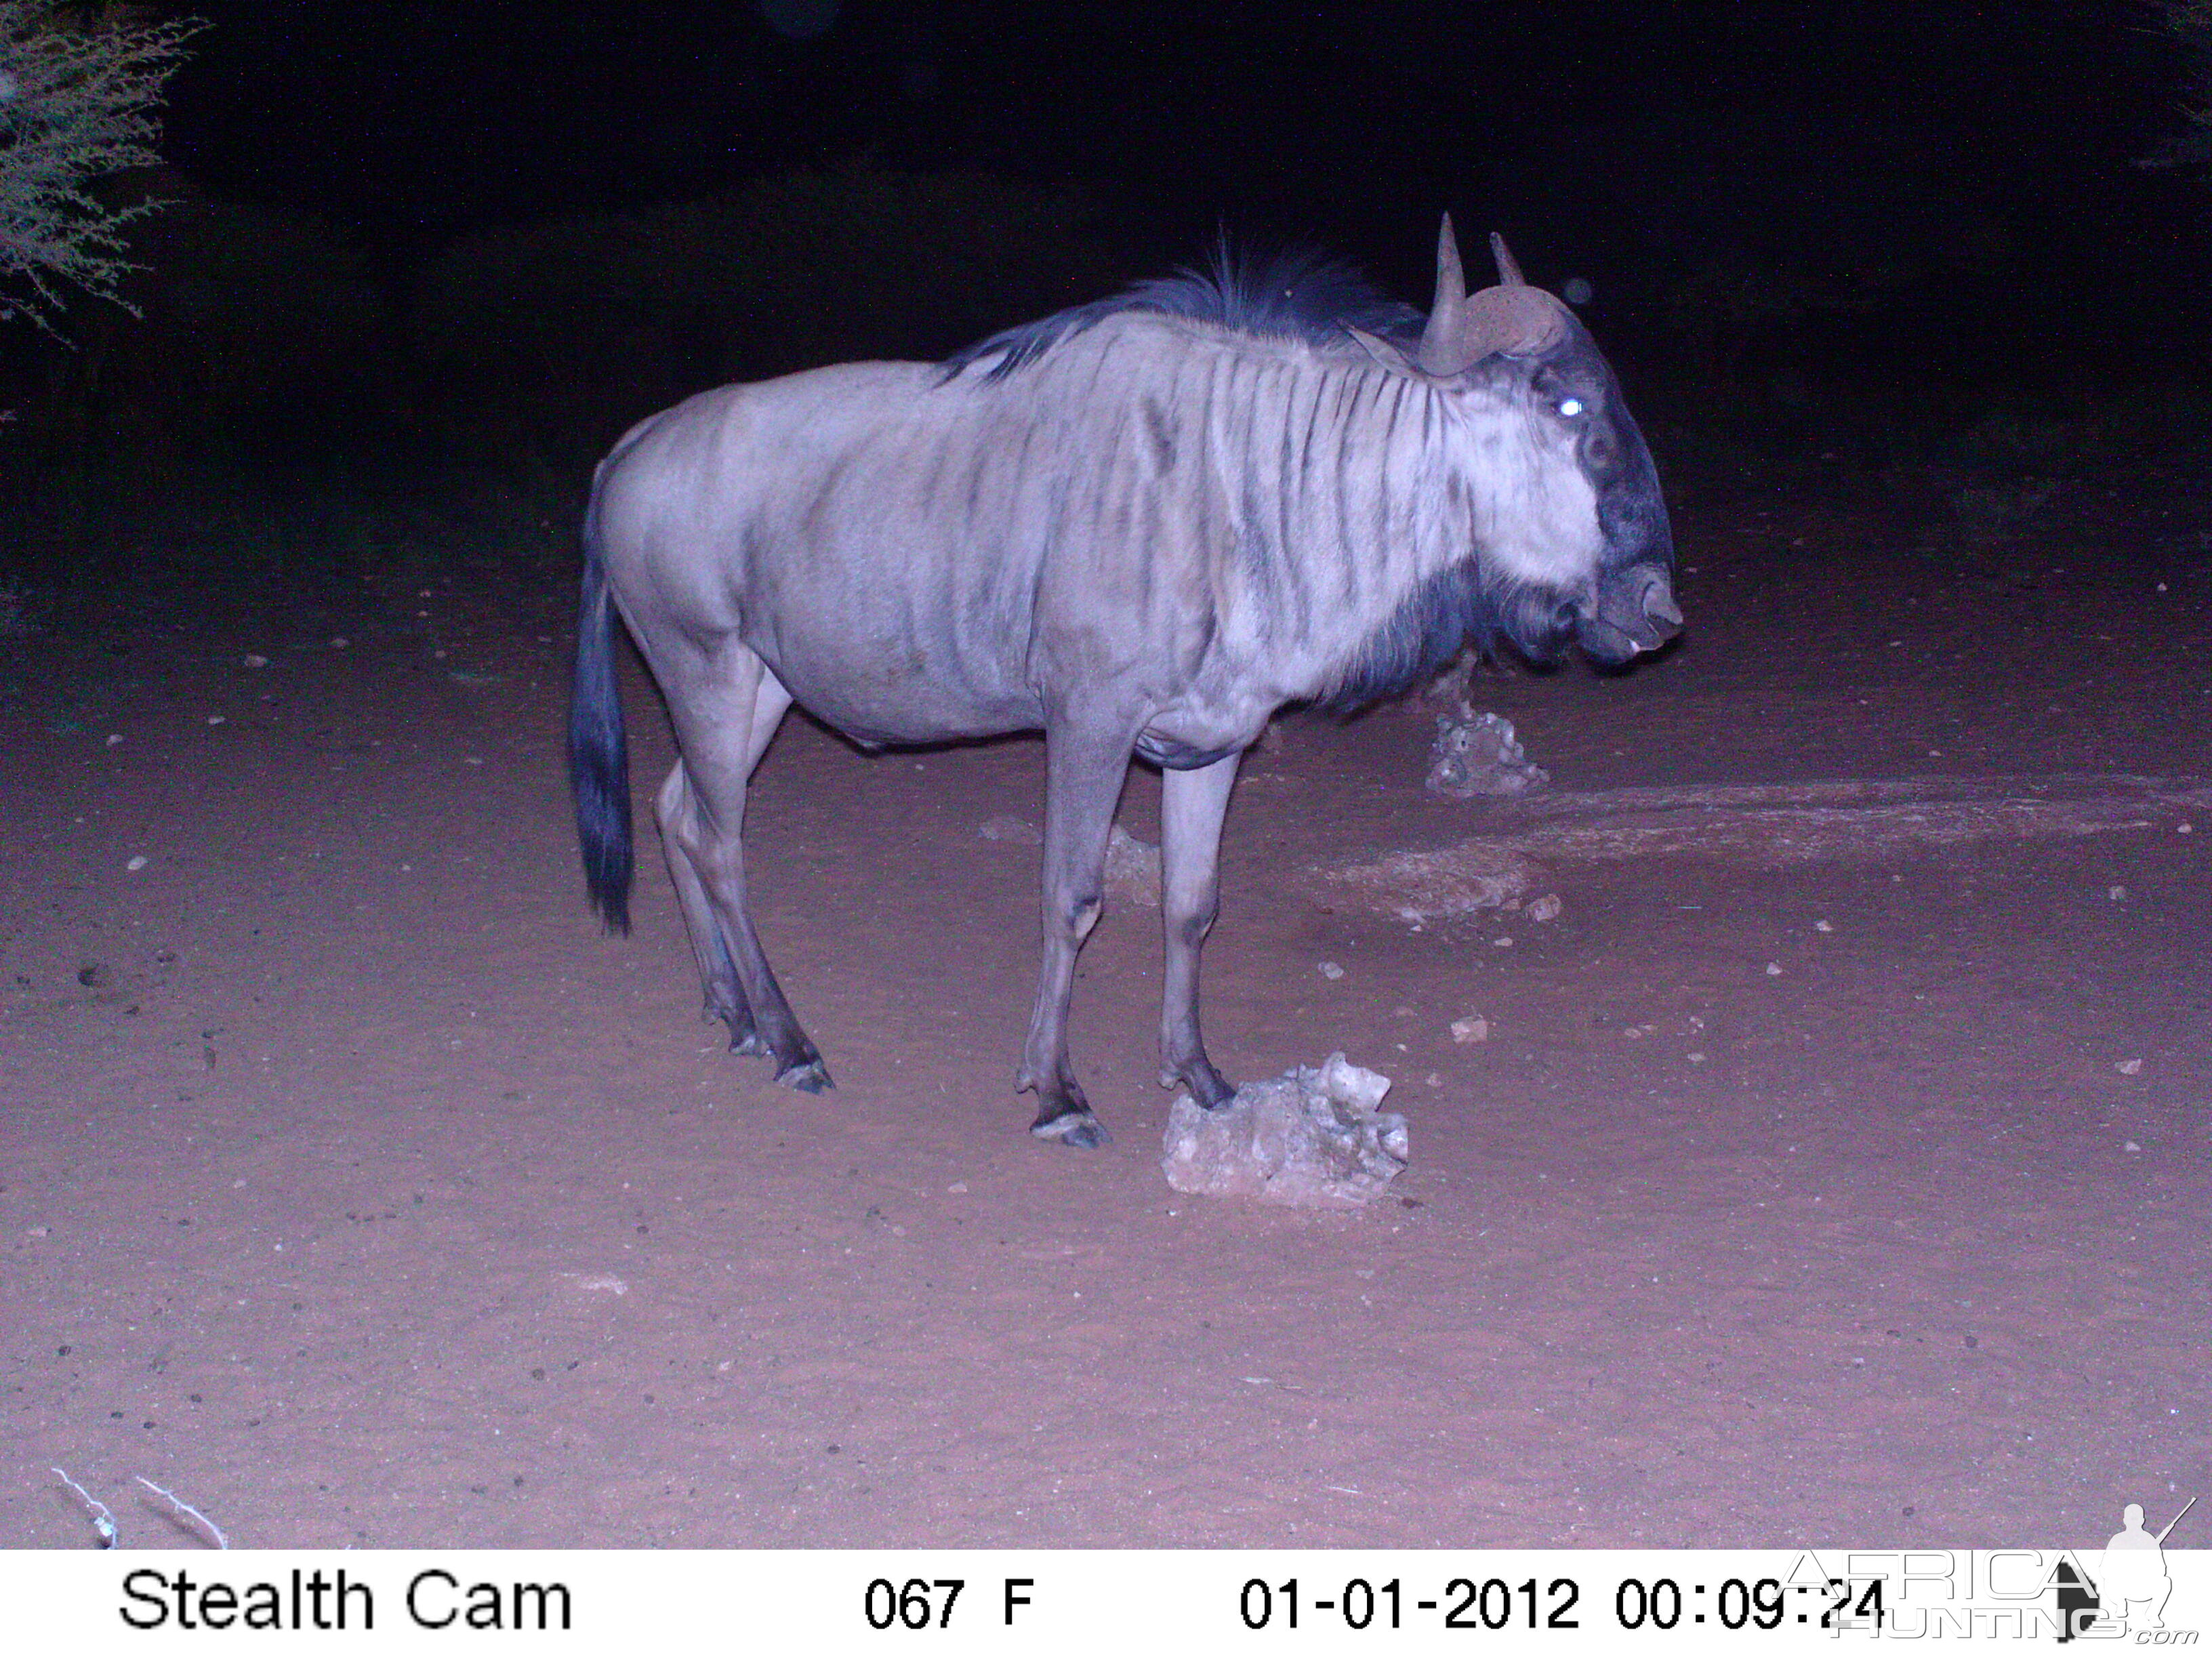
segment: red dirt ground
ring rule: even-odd
[[[251,1546],[1676,1546],[2094,1544],[2130,1499],[2160,1515],[2211,1484],[2207,822],[1899,849],[1760,869],[1717,853],[1553,866],[1564,915],[1408,926],[1315,897],[1310,871],[1492,830],[1501,809],[1425,793],[1428,716],[1408,706],[1342,726],[1300,718],[1240,786],[1206,990],[1213,1056],[1234,1077],[1267,1075],[1339,1048],[1394,1077],[1415,1163],[1369,1211],[1319,1214],[1176,1195],[1158,1171],[1157,921],[1121,906],[1086,951],[1074,1014],[1076,1057],[1115,1143],[1088,1154],[1034,1141],[1010,1082],[1035,969],[1035,849],[977,836],[990,817],[1038,815],[1036,743],[868,758],[794,719],[763,764],[750,826],[762,933],[840,1088],[820,1100],[781,1091],[708,1028],[649,827],[632,938],[604,938],[585,910],[560,763],[568,586],[481,568],[427,591],[274,608],[174,600],[0,647],[0,803],[11,875],[0,893],[0,1547],[91,1543],[58,1464],[118,1509],[126,1546],[187,1541],[131,1477],[159,1480]],[[1778,499],[1683,516],[1691,638],[1667,659],[1611,681],[1577,667],[1477,683],[1562,789],[2049,773],[2212,774],[2212,571],[2166,496],[2095,498],[2047,543],[1979,571],[1865,510]],[[640,800],[667,763],[665,725],[630,680]],[[1136,775],[1122,816],[1149,839],[1158,781]],[[1449,1022],[1474,1013],[1491,1040],[1455,1044]]]

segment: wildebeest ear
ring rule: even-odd
[[[1346,324],[1345,331],[1355,341],[1382,367],[1391,373],[1401,375],[1424,375],[1422,367],[1391,342],[1370,332]]]

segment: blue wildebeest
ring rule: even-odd
[[[1200,950],[1216,915],[1218,834],[1240,757],[1280,706],[1308,701],[1348,708],[1405,690],[1435,672],[1473,637],[1550,657],[1572,641],[1600,664],[1616,665],[1677,632],[1668,523],[1650,457],[1603,357],[1572,313],[1522,276],[1495,237],[1500,284],[1468,295],[1447,219],[1426,321],[1313,261],[1161,282],[1002,334],[941,364],[853,363],[700,394],[633,428],[599,468],[588,520],[569,753],[590,896],[610,925],[624,928],[633,869],[624,735],[614,674],[612,599],[665,696],[680,755],[655,801],[665,851],[712,1014],[727,1021],[734,1050],[771,1056],[782,1083],[817,1092],[830,1079],[770,971],[749,914],[741,832],[749,776],[793,701],[866,747],[1044,730],[1043,964],[1017,1084],[1039,1095],[1034,1133],[1083,1146],[1105,1138],[1071,1069],[1065,1026],[1077,952],[1101,912],[1103,859],[1132,753],[1163,768],[1164,1077],[1213,1108],[1233,1092],[1203,1050],[1198,1011]]]

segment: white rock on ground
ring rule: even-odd
[[[1104,879],[1109,893],[1133,905],[1157,907],[1161,901],[1162,856],[1159,847],[1133,836],[1116,822],[1110,832],[1104,867]]]
[[[1348,1062],[1340,1050],[1317,1068],[1300,1066],[1274,1079],[1246,1085],[1219,1109],[1206,1112],[1186,1092],[1171,1103],[1164,1143],[1162,1171],[1176,1191],[1201,1195],[1254,1197],[1266,1201],[1311,1207],[1350,1207],[1364,1205],[1384,1190],[1409,1160],[1409,1139],[1405,1118],[1377,1109],[1391,1085],[1388,1077]]]

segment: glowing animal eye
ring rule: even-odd
[[[1559,404],[1558,411],[1562,416],[1571,417],[1580,415],[1583,410],[1583,405],[1580,400],[1570,398]]]

